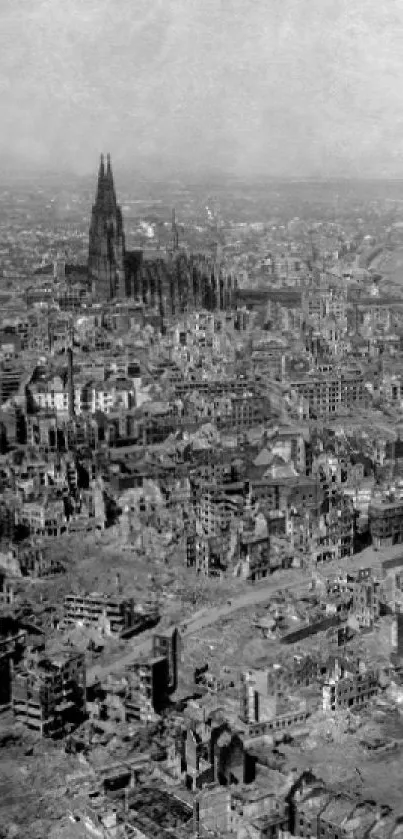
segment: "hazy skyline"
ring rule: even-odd
[[[315,176],[403,176],[403,108],[400,90],[403,73],[403,4],[398,0],[390,0],[383,6],[376,0],[79,0],[0,0],[0,153],[4,159],[32,166],[69,169],[82,175],[95,169],[100,151],[110,151],[115,165],[201,172],[213,168],[242,175]]]

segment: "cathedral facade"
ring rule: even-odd
[[[236,283],[233,277],[225,272],[213,257],[205,254],[190,254],[179,248],[177,228],[174,215],[172,222],[172,245],[168,251],[155,251],[151,255],[140,250],[126,251],[122,211],[117,201],[110,158],[108,154],[106,166],[102,155],[99,169],[97,191],[92,211],[89,238],[88,273],[93,299],[100,302],[128,298],[134,299],[158,310],[161,315],[175,315],[196,308],[204,308],[211,311],[235,308]]]

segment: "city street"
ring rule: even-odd
[[[298,570],[291,570],[273,576],[266,580],[257,583],[247,589],[245,593],[233,598],[228,602],[222,605],[204,609],[196,613],[194,617],[188,618],[178,625],[184,638],[204,629],[244,608],[257,606],[268,601],[272,595],[281,590],[302,593],[308,586],[311,580],[310,576]],[[371,547],[345,561],[331,562],[317,569],[318,574],[326,576],[348,568],[352,572],[369,565],[378,571],[381,561],[403,553],[400,545],[380,553],[375,552]],[[151,645],[152,632],[148,631],[142,635],[141,640],[133,642],[127,652],[117,660],[105,665],[92,667],[86,672],[89,685],[98,678],[103,679],[109,674],[119,672],[134,662],[139,655],[150,651]]]

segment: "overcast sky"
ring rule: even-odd
[[[116,165],[135,167],[158,161],[166,168],[204,171],[213,167],[238,173],[300,176],[403,175],[403,0],[259,0],[0,0],[0,152],[34,164],[69,167],[83,173],[97,168],[99,151],[110,151]]]

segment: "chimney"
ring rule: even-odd
[[[179,239],[178,230],[176,222],[176,213],[174,208],[172,211],[171,235],[172,239],[171,246],[174,252],[178,250],[179,244]]]
[[[60,281],[65,278],[66,268],[65,261],[59,254],[53,264],[53,276],[55,281]]]

